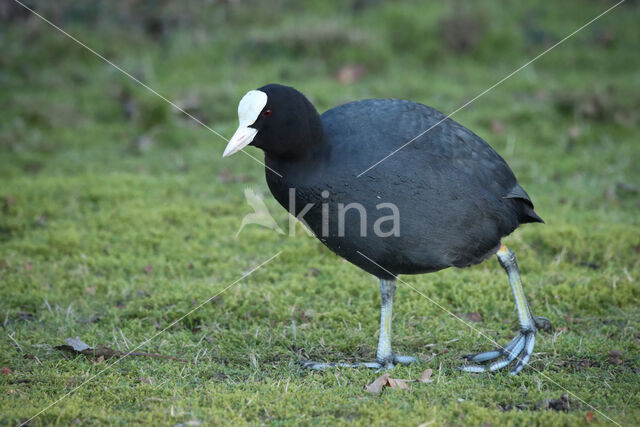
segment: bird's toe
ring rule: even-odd
[[[521,331],[512,341],[503,348],[463,356],[463,358],[472,363],[471,364],[458,367],[458,369],[467,372],[476,373],[500,370],[518,359],[511,371],[511,374],[515,375],[521,371],[528,362],[532,354],[535,342],[535,331]]]
[[[394,356],[394,363],[397,364],[404,365],[408,365],[419,362],[418,361],[418,359],[412,356],[401,355],[398,355]]]

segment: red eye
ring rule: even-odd
[[[269,117],[272,113],[273,112],[269,109],[268,109],[264,111],[262,115],[265,117]]]

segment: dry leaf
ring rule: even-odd
[[[13,374],[14,373],[11,369],[6,366],[3,366],[1,369],[2,374],[5,375]]]
[[[86,287],[85,288],[85,293],[88,295],[94,295],[96,291],[96,286],[88,286]]]
[[[229,170],[225,169],[218,174],[218,180],[220,183],[239,182],[248,182],[253,180],[252,176],[245,174],[233,175]]]
[[[370,384],[365,386],[365,391],[372,393],[380,393],[384,387],[390,387],[393,389],[405,390],[409,389],[407,382],[414,382],[414,380],[402,379],[398,379],[390,378],[390,373],[384,373],[381,377],[377,378],[374,382]]]
[[[581,128],[578,126],[573,126],[569,128],[568,133],[569,137],[574,140],[579,138],[581,136],[582,132]]]
[[[421,377],[419,381],[422,383],[430,383],[434,381],[432,379],[431,381],[432,371],[433,373],[432,369],[427,369],[422,372]]]
[[[146,274],[150,274],[152,270],[152,265],[148,265],[144,267],[144,271]]]
[[[83,355],[96,357],[96,363],[102,363],[106,359],[114,357],[138,356],[174,360],[182,362],[187,362],[186,360],[172,356],[154,353],[134,352],[129,353],[115,350],[100,344],[95,349],[77,338],[66,338],[66,345],[55,346],[56,349],[76,354],[83,354]]]
[[[609,354],[608,362],[612,364],[619,365],[623,363],[622,359],[621,361],[622,352],[618,350],[611,350]]]
[[[471,312],[473,313],[467,313],[465,316],[467,319],[473,322],[477,323],[482,322],[483,318],[481,314],[476,312]]]
[[[3,211],[8,211],[11,206],[16,204],[17,200],[15,197],[11,196],[7,196],[3,198],[2,202]]]
[[[586,415],[585,418],[585,422],[589,423],[593,422],[594,418],[594,414],[593,411],[589,411]]]
[[[342,84],[349,84],[354,83],[361,79],[365,75],[366,71],[362,65],[356,64],[350,64],[342,67],[338,70],[335,77]]]
[[[373,382],[365,387],[365,391],[369,392],[370,393],[380,393],[385,386],[387,385],[390,375],[389,373],[385,373],[380,377],[378,378]]]
[[[493,119],[491,122],[491,128],[493,133],[500,134],[504,132],[505,127],[503,122],[498,119]]]
[[[409,388],[407,384],[407,382],[412,380],[408,380],[398,379],[388,378],[388,384],[391,388],[395,389],[399,389],[408,390]]]

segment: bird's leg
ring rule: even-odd
[[[477,363],[492,362],[485,365],[467,365],[459,368],[468,372],[475,372],[494,371],[505,367],[518,358],[518,360],[510,372],[514,375],[520,372],[530,359],[535,343],[536,327],[550,327],[550,322],[544,318],[534,318],[531,314],[522,285],[519,271],[514,252],[502,244],[496,255],[501,265],[507,273],[515,299],[521,332],[503,348],[470,355],[463,356],[466,360]]]
[[[393,303],[396,289],[395,280],[390,280],[380,279],[381,309],[380,334],[378,343],[376,360],[380,365],[381,368],[392,369],[396,363],[406,365],[414,362],[417,360],[410,356],[398,356],[393,353],[391,347],[391,332]]]
[[[393,354],[391,348],[391,330],[392,318],[393,302],[396,288],[395,281],[382,279],[380,281],[381,306],[380,329],[378,344],[376,358],[377,362],[384,366],[391,368],[393,367]]]
[[[381,312],[380,333],[377,350],[376,362],[344,363],[323,363],[308,361],[303,362],[303,366],[307,368],[321,370],[332,367],[364,367],[382,369],[392,369],[397,364],[407,365],[416,361],[415,357],[407,356],[400,356],[394,355],[391,349],[391,330],[393,302],[396,288],[395,284],[395,280],[390,280],[380,279],[381,306]]]

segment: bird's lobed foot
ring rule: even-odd
[[[393,355],[383,360],[372,362],[357,362],[353,363],[341,362],[334,362],[328,363],[324,362],[304,361],[300,362],[303,367],[307,369],[320,370],[325,370],[329,368],[334,368],[338,367],[343,368],[359,368],[363,367],[367,368],[371,368],[379,370],[388,370],[392,369],[397,365],[408,365],[417,362],[418,360],[411,356],[405,356]]]
[[[468,372],[476,373],[490,371],[495,371],[503,368],[516,361],[511,371],[512,376],[518,374],[528,362],[534,349],[536,330],[523,330],[512,341],[503,348],[463,356],[467,361],[476,363],[459,367],[458,369]]]

